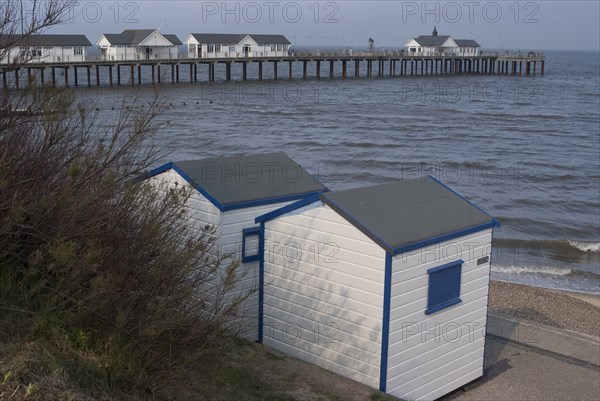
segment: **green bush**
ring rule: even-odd
[[[77,104],[69,90],[47,89],[11,95],[14,103],[28,104],[29,109],[39,111],[26,116],[6,114],[0,120],[0,336],[40,341],[52,356],[45,367],[52,371],[61,366],[64,374],[80,385],[114,389],[137,388],[149,391],[162,385],[160,378],[178,368],[184,355],[214,346],[229,338],[231,322],[246,294],[233,298],[227,295],[236,285],[237,267],[224,254],[218,257],[212,227],[193,232],[186,223],[186,202],[190,193],[186,189],[168,190],[136,179],[162,155],[152,142],[159,102],[145,108],[125,107],[109,130],[103,131],[95,121],[97,117]]]

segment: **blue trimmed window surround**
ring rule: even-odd
[[[461,302],[460,295],[461,276],[463,260],[459,260],[427,270],[429,276],[428,297],[427,309],[424,313],[428,315],[439,311]]]
[[[249,262],[258,261],[260,256],[259,254],[259,250],[260,228],[258,227],[249,228],[243,229],[242,248],[242,262],[245,263]]]

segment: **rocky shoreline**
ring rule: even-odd
[[[489,308],[491,312],[558,328],[577,332],[593,336],[600,337],[600,296],[548,289],[519,284],[497,281],[491,281]]]

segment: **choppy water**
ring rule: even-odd
[[[317,80],[272,81],[235,83],[165,85],[164,94],[170,107],[162,117],[165,124],[158,137],[173,150],[173,160],[277,151],[284,151],[334,190],[369,185],[430,174],[443,181],[499,219],[502,225],[496,232],[492,278],[600,294],[600,54],[591,52],[548,52],[545,77],[470,76]],[[102,111],[115,107],[125,90],[105,89],[80,89],[80,95],[94,101]],[[141,96],[152,96],[152,90],[147,86]],[[287,68],[279,68],[280,77],[287,77]],[[249,77],[256,76],[255,66],[250,66]],[[327,62],[321,77],[328,77]],[[270,66],[265,65],[265,75],[269,74]],[[182,81],[188,79],[182,68]]]

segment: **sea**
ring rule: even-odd
[[[481,75],[392,77],[381,77],[341,79],[341,63],[336,63],[333,79],[329,79],[329,63],[321,63],[321,80],[315,77],[314,63],[310,63],[309,78],[303,81],[300,63],[294,66],[294,80],[287,80],[287,63],[279,63],[279,80],[271,81],[272,65],[264,63],[264,80],[257,81],[257,64],[248,64],[249,81],[241,82],[241,66],[233,65],[233,82],[223,82],[225,65],[217,65],[216,83],[207,83],[208,70],[200,68],[197,76],[205,82],[189,83],[189,69],[181,67],[179,84],[163,84],[158,91],[150,85],[137,89],[137,103],[133,104],[134,92],[126,87],[81,88],[76,90],[80,100],[106,117],[124,107],[141,107],[158,93],[165,106],[156,140],[171,151],[166,161],[284,151],[332,190],[360,187],[430,175],[442,181],[497,218],[501,225],[495,229],[492,256],[492,279],[600,295],[600,52],[546,51],[545,75],[541,77],[539,64],[536,76],[487,76]],[[165,67],[163,82],[170,82],[171,67]],[[348,76],[353,76],[353,63],[348,63]]]

